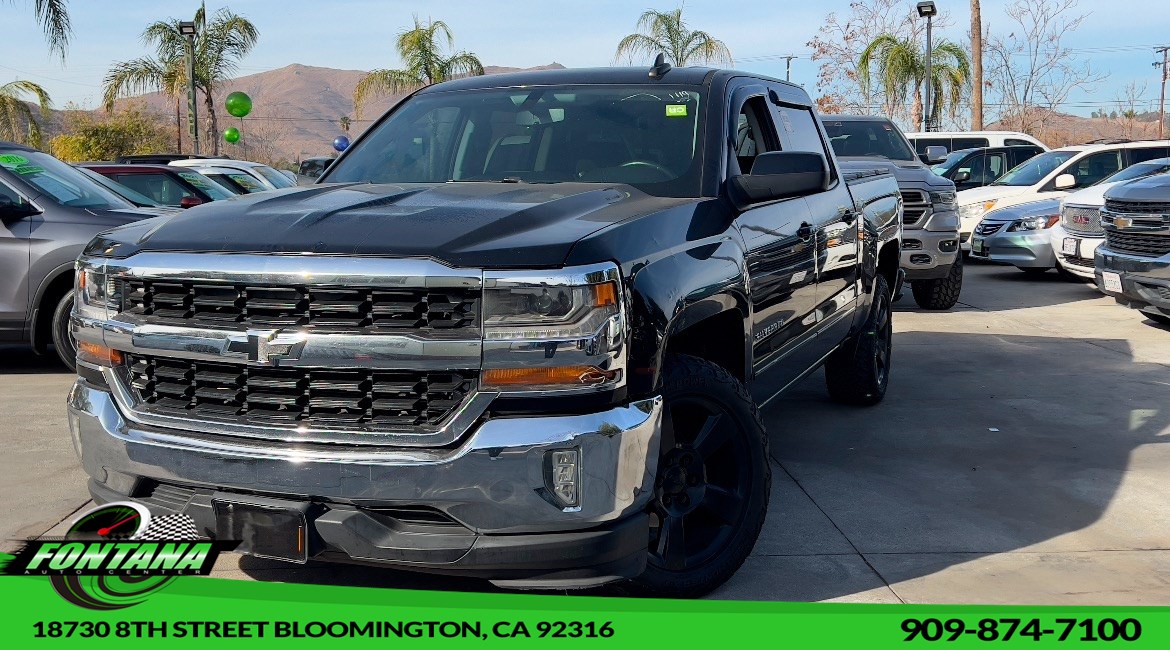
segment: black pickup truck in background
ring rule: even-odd
[[[465,78],[422,89],[388,112],[327,169],[319,184],[199,206],[161,223],[112,230],[93,241],[78,263],[84,279],[73,319],[82,353],[69,407],[74,435],[95,501],[139,501],[158,514],[185,512],[206,535],[242,539],[240,551],[301,562],[311,557],[475,576],[515,588],[579,588],[623,580],[642,592],[676,596],[702,595],[734,574],[754,545],[767,510],[771,472],[760,407],[823,364],[831,397],[846,404],[875,405],[886,393],[892,349],[891,296],[900,284],[901,198],[893,175],[876,169],[841,170],[806,92],[793,84],[733,71],[659,65],[650,69],[561,70]]]

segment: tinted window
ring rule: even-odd
[[[1159,174],[1170,172],[1170,158],[1164,158],[1138,163],[1130,166],[1100,181],[1111,183],[1137,179]]]
[[[956,137],[952,139],[952,150],[966,149],[970,148],[985,147],[989,146],[989,141],[987,138],[973,137]]]
[[[1004,143],[1005,146],[1030,145],[1034,146],[1034,143],[1028,141],[1015,138],[1005,138]]]
[[[1132,149],[1128,151],[1129,160],[1131,164],[1170,156],[1170,148],[1164,147],[1151,147],[1145,148]]]
[[[134,207],[131,203],[90,179],[75,168],[47,154],[37,151],[10,151],[0,150],[0,165],[33,188],[45,198],[64,206],[97,209],[121,209]]]
[[[963,147],[954,147],[952,144],[952,139],[948,137],[920,137],[910,142],[914,148],[916,154],[924,154],[928,146],[942,146],[948,149],[948,151],[954,151]]]
[[[766,102],[763,97],[752,97],[747,100],[742,107],[737,120],[736,147],[736,161],[741,173],[749,174],[758,154],[779,149],[775,129],[771,123]]]
[[[181,199],[194,195],[188,189],[168,175],[160,172],[159,173],[110,174],[113,180],[151,198],[160,205],[179,207]]]
[[[988,153],[986,156],[986,183],[990,183],[1004,174],[1009,168],[1007,164],[1006,155],[1001,153]]]
[[[592,182],[630,184],[650,194],[662,196],[699,197],[702,160],[699,149],[705,103],[691,87],[655,85],[638,86],[546,86],[431,93],[416,96],[363,136],[355,147],[330,167],[323,177],[327,182],[438,183],[453,181]]]
[[[1083,158],[1062,171],[1073,175],[1077,182],[1076,187],[1087,187],[1117,172],[1121,167],[1120,151],[1114,151],[1102,152],[1090,155]]]
[[[901,132],[890,122],[883,120],[863,120],[856,121],[834,120],[825,120],[824,125],[836,155],[844,157],[874,157],[910,161],[917,159]]]
[[[1051,151],[1034,157],[1018,165],[993,183],[993,185],[1030,186],[1038,183],[1055,170],[1078,153],[1074,151]]]
[[[19,193],[2,182],[0,182],[0,204],[21,205],[27,203],[19,194]]]

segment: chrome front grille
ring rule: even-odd
[[[478,372],[470,370],[448,371],[405,371],[360,369],[277,368],[127,354],[130,388],[146,413],[239,424],[304,426],[311,429],[384,430],[437,427],[449,416],[475,388]]]
[[[1070,232],[1090,235],[1101,236],[1104,231],[1101,225],[1100,209],[1095,207],[1065,206],[1061,214],[1061,222],[1064,228]]]
[[[995,234],[1006,225],[1006,222],[987,222],[985,221],[978,224],[975,229],[975,234],[981,236],[986,237]]]
[[[477,289],[455,288],[434,289],[406,288],[291,286],[262,286],[233,283],[218,283],[131,278],[122,280],[123,313],[143,317],[152,323],[178,325],[239,328],[256,327],[295,327],[309,330],[346,331],[452,330],[477,326],[479,294]]]
[[[902,190],[901,195],[903,199],[903,225],[912,225],[918,223],[926,215],[930,208],[930,202],[929,195],[925,192],[917,190]]]
[[[1117,252],[1145,257],[1159,257],[1170,254],[1170,235],[1119,231],[1120,230],[1108,229],[1104,232],[1106,236],[1106,246],[1111,250]]]
[[[1147,214],[1170,215],[1170,202],[1136,202],[1106,199],[1105,209],[1110,212],[1132,214]]]

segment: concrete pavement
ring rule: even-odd
[[[970,265],[959,308],[943,313],[917,311],[909,295],[896,305],[894,369],[886,401],[871,409],[844,408],[828,402],[819,372],[764,412],[771,439],[774,471],[772,503],[763,534],[743,570],[713,595],[718,598],[818,601],[1094,604],[1170,604],[1170,480],[1170,352],[1170,331],[1116,305],[1089,286],[1064,282],[1053,273],[1036,280],[1005,266]],[[0,516],[0,536],[6,539],[45,531],[85,503],[83,474],[76,467],[61,404],[70,378],[24,352],[0,348],[0,409],[9,423],[1,435],[9,452],[0,458],[0,479],[11,504]],[[315,564],[304,567],[231,555],[221,558],[216,574],[233,578],[448,589],[491,589],[484,581],[443,579],[388,570]]]

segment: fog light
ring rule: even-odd
[[[958,240],[945,240],[939,243],[938,247],[941,252],[954,252],[958,247]]]
[[[933,260],[929,255],[921,254],[910,255],[910,262],[913,264],[928,264]]]
[[[559,502],[566,507],[573,507],[579,505],[579,487],[580,465],[579,460],[580,454],[578,449],[550,451],[548,455],[548,474],[550,486],[552,493]]]

